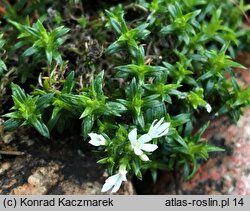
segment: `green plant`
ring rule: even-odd
[[[15,110],[15,111],[5,114],[4,117],[8,117],[11,118],[4,123],[5,127],[7,130],[11,130],[15,129],[20,126],[27,125],[31,125],[42,135],[48,138],[49,138],[49,132],[47,126],[43,123],[42,118],[42,113],[47,106],[48,108],[50,102],[53,95],[51,94],[47,94],[41,97],[35,96],[37,97],[34,97],[30,95],[26,95],[22,89],[17,85],[16,84],[12,84],[11,86],[13,95],[12,96],[13,102],[14,100],[14,106],[10,109]]]
[[[66,104],[73,107],[77,111],[78,111],[80,115],[80,119],[83,119],[82,126],[82,132],[84,139],[86,139],[92,128],[96,120],[103,116],[120,116],[120,112],[121,113],[126,110],[124,106],[120,103],[107,100],[108,97],[104,95],[103,90],[103,79],[104,73],[102,70],[92,81],[88,92],[83,92],[77,95],[71,94],[63,93],[60,98]]]
[[[8,21],[17,28],[20,33],[18,37],[22,41],[17,41],[15,48],[28,46],[22,55],[28,59],[32,55],[32,63],[37,64],[36,60],[46,58],[47,64],[38,69],[39,78],[34,74],[31,94],[25,94],[21,87],[13,83],[11,86],[14,105],[11,112],[6,114],[5,129],[14,129],[20,126],[27,125],[35,127],[37,131],[45,137],[49,137],[55,129],[63,132],[68,121],[75,122],[81,121],[81,133],[84,140],[90,139],[89,143],[97,147],[101,157],[98,163],[107,165],[108,171],[111,176],[105,182],[102,191],[111,190],[116,193],[128,173],[142,179],[145,171],[150,171],[155,181],[159,170],[181,170],[185,179],[190,179],[195,173],[200,160],[205,160],[209,158],[209,153],[224,150],[208,143],[202,136],[209,124],[209,120],[222,115],[227,115],[235,122],[239,119],[243,108],[250,105],[250,87],[242,88],[235,79],[234,68],[245,68],[233,60],[238,50],[242,50],[244,45],[243,39],[248,36],[249,29],[242,28],[244,13],[249,9],[249,5],[244,5],[243,2],[208,0],[177,1],[169,0],[155,0],[149,1],[139,0],[132,3],[137,15],[133,20],[125,20],[129,13],[125,11],[129,8],[121,5],[105,10],[106,18],[102,15],[102,20],[86,24],[84,18],[77,19],[76,24],[80,25],[94,37],[99,29],[103,29],[103,36],[96,39],[98,44],[106,48],[105,53],[99,60],[85,61],[79,64],[84,66],[82,71],[68,71],[67,66],[79,65],[78,60],[73,58],[78,56],[84,58],[84,53],[93,53],[85,40],[85,50],[76,47],[70,48],[64,47],[60,54],[59,49],[65,41],[65,36],[69,31],[66,27],[60,26],[48,32],[42,23],[43,17],[31,26],[28,22],[24,25],[13,21]],[[207,116],[205,125],[197,124],[202,115]],[[44,78],[46,68],[53,71]],[[102,70],[101,62],[106,62],[107,66]],[[90,71],[85,70],[85,63],[89,64]],[[61,55],[65,55],[64,63]],[[21,71],[18,65],[16,71]]]
[[[31,26],[30,27],[29,19],[27,19],[27,25],[24,25],[14,21],[10,20],[8,21],[17,28],[20,33],[18,37],[18,38],[23,40],[16,43],[15,48],[19,48],[25,45],[32,45],[28,49],[23,52],[23,56],[26,57],[33,55],[36,59],[44,58],[46,56],[47,61],[50,66],[53,60],[55,60],[58,64],[62,64],[62,58],[60,53],[59,52],[59,47],[63,44],[65,40],[64,41],[63,36],[70,30],[62,26],[58,27],[54,29],[49,32],[45,29],[42,23],[42,20],[39,20]]]
[[[150,32],[146,29],[148,25],[149,24],[142,24],[139,26],[133,29],[129,30],[124,19],[124,12],[121,6],[119,6],[114,9],[114,13],[107,11],[106,12],[109,18],[109,25],[111,25],[114,30],[119,36],[119,38],[106,49],[106,53],[111,54],[115,53],[122,49],[127,48],[130,53],[133,57],[136,57],[137,45],[138,41],[145,38]]]
[[[33,14],[31,13],[35,13],[42,14],[46,11],[46,4],[50,1],[48,0],[38,0],[31,2],[28,0],[20,0],[14,3],[6,0],[2,0],[2,4],[6,10],[4,17],[7,19],[9,19],[21,22],[23,18]]]
[[[1,76],[4,72],[5,70],[6,72],[7,68],[4,62],[1,58],[1,55],[0,58],[0,78]],[[5,44],[5,40],[3,38],[3,34],[0,34],[0,48],[2,52],[3,50],[3,48]]]

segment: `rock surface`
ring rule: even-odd
[[[196,174],[190,181],[182,181],[180,173],[173,174],[168,172],[163,173],[158,181],[152,190],[152,194],[175,195],[175,194],[206,195],[249,195],[250,193],[250,110],[246,110],[236,125],[228,125],[228,122],[226,118],[221,118],[211,123],[204,136],[211,143],[224,148],[226,152],[220,152],[211,154],[210,159],[200,165]]]
[[[8,145],[8,151],[12,146],[13,150],[24,152],[24,155],[17,156],[9,155],[4,155],[0,161],[0,194],[5,195],[40,195],[44,194],[67,195],[96,195],[105,194],[100,192],[103,184],[108,176],[105,168],[96,163],[97,158],[93,157],[92,148],[84,144],[81,137],[74,137],[64,138],[64,140],[43,140],[38,136],[29,132],[21,132],[15,136],[17,138]],[[135,191],[130,181],[127,181],[121,188],[117,194],[121,194],[126,195],[135,194]],[[5,144],[1,141],[0,146]],[[85,148],[84,153],[80,150]],[[39,137],[39,140],[38,140],[34,137]],[[26,134],[25,136],[19,134]]]
[[[231,125],[228,127],[223,127],[223,118],[213,123],[210,128],[206,133],[206,136],[211,142],[223,145],[226,150],[224,153],[218,153],[215,157],[211,159],[206,163],[201,166],[197,174],[191,181],[183,183],[183,193],[189,193],[214,194],[214,193],[240,195],[246,195],[250,194],[250,122],[250,110],[247,110],[236,125]]]

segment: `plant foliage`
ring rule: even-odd
[[[17,62],[11,65],[13,55],[25,58],[21,60],[27,66],[25,71],[30,71],[25,82],[12,78],[13,82],[10,86],[14,106],[3,112],[5,130],[12,130],[25,125],[32,126],[43,136],[48,138],[57,130],[63,133],[68,122],[81,122],[81,133],[84,141],[91,140],[100,152],[101,158],[98,163],[107,165],[110,176],[119,170],[118,176],[125,180],[124,175],[128,172],[142,180],[145,171],[150,170],[154,179],[156,179],[158,170],[173,170],[181,168],[185,179],[191,178],[195,173],[200,160],[208,160],[210,152],[223,150],[203,140],[202,135],[208,126],[210,120],[222,115],[228,115],[235,123],[239,118],[243,109],[250,104],[250,87],[244,88],[239,85],[235,77],[234,68],[245,68],[234,60],[239,50],[245,50],[249,39],[249,29],[242,27],[250,6],[241,1],[191,0],[137,0],[129,5],[118,5],[108,8],[92,21],[85,17],[75,18],[75,28],[69,25],[69,21],[62,25],[65,14],[57,11],[54,21],[42,16],[36,20],[27,18],[25,22],[17,18],[14,12],[16,8],[9,5],[5,16],[8,20],[5,31],[1,32],[0,39],[1,52],[7,53],[2,49],[12,49],[7,57],[0,55],[0,78],[6,76],[9,68],[14,68],[16,77],[22,75],[24,66]],[[84,43],[84,48],[78,41],[74,34],[81,27],[92,38]],[[9,40],[4,34],[14,30],[14,35]],[[199,123],[202,116],[207,117],[202,126]],[[166,134],[159,135],[163,127]],[[28,95],[24,89],[31,91]],[[72,1],[68,6],[72,9]],[[29,62],[35,66],[31,68]],[[153,132],[159,136],[152,136]],[[34,6],[34,12],[38,8]]]

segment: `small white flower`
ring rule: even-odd
[[[137,130],[135,127],[128,135],[128,139],[129,137],[130,142],[135,154],[139,156],[143,161],[147,161],[150,159],[142,152],[144,151],[148,152],[152,152],[156,150],[158,147],[157,145],[153,144],[145,144],[151,140],[151,137],[147,134],[142,135],[137,141]]]
[[[208,113],[210,113],[212,109],[210,105],[210,104],[207,103],[205,106],[206,109]]]
[[[118,173],[106,179],[105,183],[102,188],[101,192],[105,192],[109,190],[113,187],[112,191],[111,192],[113,193],[118,191],[122,183],[122,181],[127,181],[126,176],[127,172],[126,170],[122,170],[120,169]]]
[[[168,133],[170,124],[171,123],[167,122],[163,123],[164,119],[165,118],[162,118],[156,123],[157,120],[154,120],[153,123],[152,123],[150,128],[148,134],[152,139],[154,138],[158,138],[164,136]]]
[[[149,159],[147,155],[146,154],[142,154],[141,156],[140,154],[140,159],[144,161],[149,161]]]
[[[89,143],[95,146],[106,145],[107,142],[105,138],[101,135],[94,133],[89,133],[88,135],[90,136],[91,140],[90,139]]]

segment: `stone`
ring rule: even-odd
[[[13,132],[5,132],[4,136],[3,137],[3,141],[5,144],[9,144],[11,142],[15,139],[15,133]]]
[[[49,188],[57,183],[59,178],[58,174],[56,173],[59,169],[59,165],[55,163],[51,162],[45,167],[41,167],[37,168],[33,174],[28,178],[28,183],[35,186],[43,186],[47,188]]]
[[[76,181],[72,178],[70,178],[61,182],[58,184],[58,188],[59,188],[62,190],[63,194],[70,195],[101,195],[112,194],[108,192],[107,193],[103,193],[101,192],[102,186],[104,183],[105,179],[104,177],[100,180],[102,181],[93,181],[80,184],[75,182]],[[125,181],[117,193],[114,194],[127,195],[133,195],[135,194],[135,190],[130,180],[126,182]]]
[[[52,186],[56,185],[59,179],[59,175],[56,173],[59,169],[59,165],[55,163],[51,162],[45,167],[40,167],[36,168],[33,174],[28,177],[28,182],[12,190],[11,194],[18,195],[35,195],[40,194],[38,195],[44,194],[48,194],[48,192]]]
[[[218,145],[226,150],[224,152],[212,153],[210,159],[199,166],[198,170],[194,177],[188,181],[183,181],[180,171],[177,173],[178,177],[174,178],[170,185],[175,187],[171,189],[158,189],[151,194],[191,194],[212,195],[216,194],[231,195],[250,195],[250,115],[250,109],[244,111],[244,115],[240,119],[237,124],[228,126],[225,122],[225,118],[223,117],[211,123],[204,136],[211,144]],[[165,172],[157,183],[156,185],[165,184],[165,181],[169,181],[170,172]]]
[[[2,188],[6,189],[10,188],[16,183],[16,179],[12,179],[14,180],[10,180],[10,182],[4,185],[3,186]]]
[[[11,191],[10,195],[43,195],[47,193],[47,189],[45,187],[41,186],[33,186],[28,183],[26,183],[24,184],[20,186],[19,186]]]
[[[84,143],[79,137],[69,137],[58,140],[42,140],[41,137],[37,137],[25,130],[21,132],[11,144],[15,145],[17,149],[22,148],[20,149],[26,153],[23,155],[10,158],[4,156],[0,165],[0,193],[3,195],[42,195],[46,194],[55,195],[90,195],[111,194],[109,193],[101,193],[101,190],[104,183],[108,176],[104,167],[95,162],[100,158],[96,158],[89,147],[89,145]],[[136,194],[135,190],[131,181],[124,182],[120,189],[116,194],[128,195]],[[25,131],[25,135],[21,133]],[[31,142],[34,144],[29,144]]]
[[[2,174],[11,167],[11,164],[8,162],[4,162],[0,164],[0,176]]]

